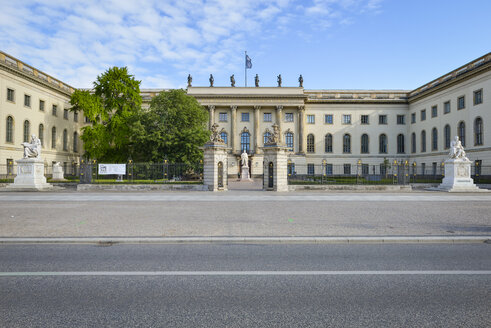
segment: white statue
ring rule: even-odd
[[[24,148],[24,158],[39,158],[41,154],[41,142],[39,138],[38,138],[33,134],[31,137],[31,141],[30,143],[26,142],[22,143],[22,145]]]
[[[461,141],[460,141],[458,136],[455,136],[454,140],[451,141],[450,148],[449,157],[452,159],[463,159],[467,161],[469,161],[469,160],[466,156],[466,154],[462,145]]]
[[[245,150],[244,148],[242,155],[241,153],[241,163],[243,167],[248,167],[248,155]]]

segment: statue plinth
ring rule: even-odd
[[[249,166],[242,166],[241,170],[240,181],[252,181],[249,174]]]
[[[64,179],[64,175],[63,168],[59,164],[57,165],[53,165],[52,174],[52,181],[66,181],[65,177]]]
[[[8,189],[22,191],[34,191],[45,190],[53,188],[52,184],[47,183],[46,179],[44,175],[44,161],[40,158],[25,158],[16,160],[17,166],[17,175],[14,180],[14,183],[7,186]]]
[[[441,184],[439,185],[438,190],[452,192],[457,192],[480,191],[480,189],[475,185],[473,180],[471,177],[471,164],[472,162],[465,158],[459,158],[455,159],[447,159],[444,164],[445,168],[445,175]]]

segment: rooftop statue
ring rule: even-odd
[[[192,86],[192,78],[191,74],[189,74],[187,79],[188,87],[188,88]]]
[[[451,141],[450,146],[450,150],[449,155],[450,159],[463,159],[467,161],[469,161],[469,160],[466,156],[466,154],[462,145],[461,141],[460,141],[458,136],[455,136],[454,140]]]
[[[210,83],[210,87],[213,87],[214,81],[213,75],[211,73],[210,75],[209,81]]]
[[[280,73],[277,77],[278,88],[279,87],[281,87],[282,83],[282,78]]]
[[[255,87],[259,87],[259,79],[258,74],[256,74],[255,79]]]
[[[24,148],[24,158],[39,158],[41,154],[41,142],[39,138],[38,138],[33,134],[31,137],[31,141],[30,143],[26,142],[22,143],[22,145]]]
[[[298,81],[299,83],[299,87],[303,87],[303,79],[302,75],[300,75]]]
[[[230,77],[231,87],[235,87],[235,80],[234,75],[233,73]]]

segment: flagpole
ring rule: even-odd
[[[245,51],[245,60],[244,64],[245,70],[245,87],[247,87],[247,51]]]

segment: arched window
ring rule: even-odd
[[[426,152],[426,133],[424,129],[421,133],[421,152]]]
[[[30,122],[27,120],[25,120],[24,123],[23,138],[24,142],[29,142],[30,140],[29,135],[30,137]]]
[[[307,152],[310,153],[314,153],[315,151],[315,141],[314,136],[313,134],[309,134],[307,137]]]
[[[465,147],[465,140],[466,142],[465,134],[466,136],[465,127],[465,123],[462,121],[461,121],[458,126],[458,135],[460,140],[463,147]]]
[[[332,153],[333,151],[333,141],[332,136],[329,132],[325,137],[325,152],[328,153]]]
[[[64,129],[63,134],[63,150],[66,151],[68,150],[68,136],[67,131],[68,130]]]
[[[397,137],[397,153],[401,154],[405,153],[405,138],[403,134],[399,134]]]
[[[44,146],[44,128],[43,124],[40,124],[39,127],[38,132],[38,136],[41,142],[41,145]]]
[[[367,134],[363,134],[361,137],[361,153],[365,154],[369,153],[369,138]]]
[[[474,126],[475,142],[475,146],[478,146],[483,145],[483,120],[479,117],[478,117],[475,119]]]
[[[432,131],[432,151],[438,150],[438,133],[437,128],[433,128]]]
[[[451,132],[450,125],[446,124],[444,128],[444,137],[445,149],[446,149],[450,148],[451,136]]]
[[[268,141],[271,136],[271,133],[269,132],[265,132],[263,136],[263,144],[265,145]]]
[[[351,153],[351,136],[349,134],[345,134],[343,137],[343,153]]]
[[[76,132],[74,132],[73,137],[73,152],[78,152],[78,133]]]
[[[379,137],[379,153],[386,153],[388,152],[387,141],[387,136],[385,134],[381,134]]]
[[[294,151],[294,136],[292,132],[287,132],[285,136],[286,141],[286,145],[290,151]]]
[[[244,150],[249,153],[250,151],[250,133],[248,132],[242,132],[241,135],[241,152],[245,151]]]
[[[416,152],[416,134],[414,133],[412,133],[411,138],[411,152],[414,153]]]
[[[13,126],[14,124],[12,116],[8,116],[6,122],[6,142],[8,142],[12,143],[13,141]]]
[[[51,138],[52,136],[51,144],[52,142],[51,148],[55,149],[56,147],[56,127],[53,127],[52,130],[52,135]]]
[[[228,136],[226,132],[224,131],[223,130],[220,134],[220,137],[227,146],[228,143]]]

